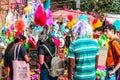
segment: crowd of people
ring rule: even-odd
[[[68,50],[68,59],[67,63],[68,71],[68,80],[96,80],[96,70],[98,65],[99,53],[99,48],[98,44],[95,40],[91,38],[91,33],[93,36],[94,32],[92,28],[89,24],[89,23],[83,20],[82,20],[78,22],[80,23],[79,24],[74,26],[76,28],[73,28],[73,32],[76,37],[70,43],[69,41]],[[119,71],[120,65],[120,41],[118,37],[117,32],[113,24],[107,24],[103,26],[102,27],[100,31],[109,39],[109,44],[107,56],[106,61],[106,75],[105,80],[119,80],[120,78],[120,69]],[[40,32],[39,35],[37,43],[37,49],[38,51],[36,60],[41,66],[40,80],[57,80],[59,76],[55,77],[51,77],[48,70],[51,66],[51,62],[52,58],[48,51],[46,49],[43,45],[44,44],[49,49],[53,56],[55,54],[56,46],[53,39],[49,34],[48,28],[44,28],[43,31]],[[30,61],[30,57],[27,54],[27,52],[25,48],[24,47],[25,41],[26,43],[26,38],[23,33],[14,38],[14,42],[9,43],[5,51],[4,59],[4,63],[5,67],[9,67],[10,68],[9,75],[10,79],[7,80],[13,80],[13,68],[12,61],[14,60],[15,54],[14,56],[15,46],[19,44],[23,45],[21,47],[20,45],[20,50],[17,56],[19,61],[24,61],[27,63],[31,62]],[[46,67],[44,63],[48,64],[48,68]],[[17,49],[18,51],[18,48]]]

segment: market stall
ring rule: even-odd
[[[64,61],[65,61],[65,66],[64,75],[63,73],[60,77],[59,75],[59,80],[68,80],[68,70],[67,72],[68,66],[68,48],[70,44],[76,37],[76,36],[73,31],[75,23],[76,25],[78,21],[83,20],[87,21],[90,25],[92,25],[94,31],[95,31],[93,36],[91,38],[95,39],[97,41],[100,48],[100,55],[98,71],[96,73],[99,77],[102,76],[104,77],[105,75],[103,71],[102,75],[100,71],[104,70],[105,64],[102,63],[106,61],[105,60],[106,52],[108,46],[107,42],[109,41],[105,36],[100,33],[102,32],[97,31],[97,28],[103,26],[103,22],[98,18],[96,18],[91,15],[84,12],[79,11],[75,10],[60,10],[52,13],[52,12],[50,9],[50,2],[48,2],[44,0],[39,1],[30,0],[27,6],[25,6],[23,2],[17,2],[18,5],[22,4],[21,8],[20,5],[19,7],[13,4],[16,2],[11,3],[11,7],[10,7],[8,12],[5,18],[4,21],[0,21],[2,23],[0,26],[0,44],[0,69],[4,67],[3,62],[1,58],[1,55],[4,55],[4,51],[6,47],[9,43],[14,41],[14,37],[20,34],[24,34],[26,36],[27,40],[25,46],[25,47],[29,54],[28,54],[31,58],[30,67],[30,71],[31,79],[34,80],[39,80],[40,74],[40,65],[36,63],[37,55],[38,54],[37,47],[37,42],[39,34],[43,29],[47,24],[47,26],[50,32],[49,33],[51,37],[53,37],[54,42],[58,49],[58,51],[57,52],[59,57]],[[120,24],[120,21],[118,20],[116,21],[110,23],[113,23],[117,28],[117,32],[118,30],[119,32],[120,28],[118,24]],[[109,17],[105,19],[109,21],[110,20]],[[103,47],[107,47],[105,48],[103,50]],[[3,20],[3,19],[0,18],[0,20]],[[1,77],[1,73],[0,71],[0,75]],[[6,75],[8,75],[7,72]],[[16,0],[18,1],[20,0]],[[104,61],[103,59],[104,57]]]

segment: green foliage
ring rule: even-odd
[[[108,13],[114,13],[119,14],[120,12],[120,1],[118,0],[106,0],[102,1],[104,0],[100,0],[97,2],[96,0],[92,1],[94,0],[91,1],[91,0],[87,1],[82,1],[80,5],[80,10],[82,11],[86,11],[90,13],[97,13],[101,14]]]

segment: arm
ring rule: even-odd
[[[42,66],[44,63],[44,55],[39,55],[39,62]]]
[[[26,50],[23,45],[20,47],[20,52],[22,56],[23,56],[25,61],[28,63],[30,62],[30,58],[29,58]]]
[[[115,51],[116,54],[115,54],[115,56],[113,56],[113,58],[117,58],[117,64],[116,61],[115,61],[116,65],[115,68],[113,69],[114,70],[109,73],[109,77],[111,74],[114,74],[120,68],[120,43],[117,42],[113,42],[113,44],[112,44],[112,49],[114,50],[112,52],[114,52]],[[114,59],[115,60],[115,59]]]
[[[75,58],[74,49],[74,45],[72,44],[70,44],[68,51],[68,80],[71,80],[73,73],[75,65]]]
[[[75,59],[73,58],[69,58],[69,62],[68,71],[68,80],[70,80],[72,78],[73,72],[75,65]]]
[[[27,54],[23,56],[25,57],[24,58],[27,63],[31,62],[30,61],[30,59]]]
[[[96,59],[95,68],[97,69],[99,57],[99,55],[96,55]]]
[[[120,63],[118,63],[113,70],[114,71],[109,72],[109,77],[112,73],[113,75],[120,67]]]
[[[39,46],[38,51],[38,64],[39,62],[42,66],[44,63],[45,54],[43,46]]]

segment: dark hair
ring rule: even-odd
[[[13,42],[12,42],[9,44],[8,45],[5,51],[5,55],[3,56],[6,57],[10,51],[12,51],[14,44],[21,41],[21,39],[24,40],[26,40],[26,37],[23,35],[19,35],[15,37]],[[7,64],[7,60],[4,58],[5,62],[5,66]]]
[[[52,38],[53,37],[49,37],[45,42],[45,44],[50,44],[51,46],[55,46],[55,44]]]
[[[103,28],[103,32],[105,29],[114,30],[114,33],[116,33],[116,29],[114,25],[110,24],[109,25],[105,25]]]
[[[65,39],[65,46],[68,48],[71,42],[70,38],[72,38],[70,36],[66,36]]]
[[[104,29],[101,27],[97,28],[93,31],[102,31]]]

